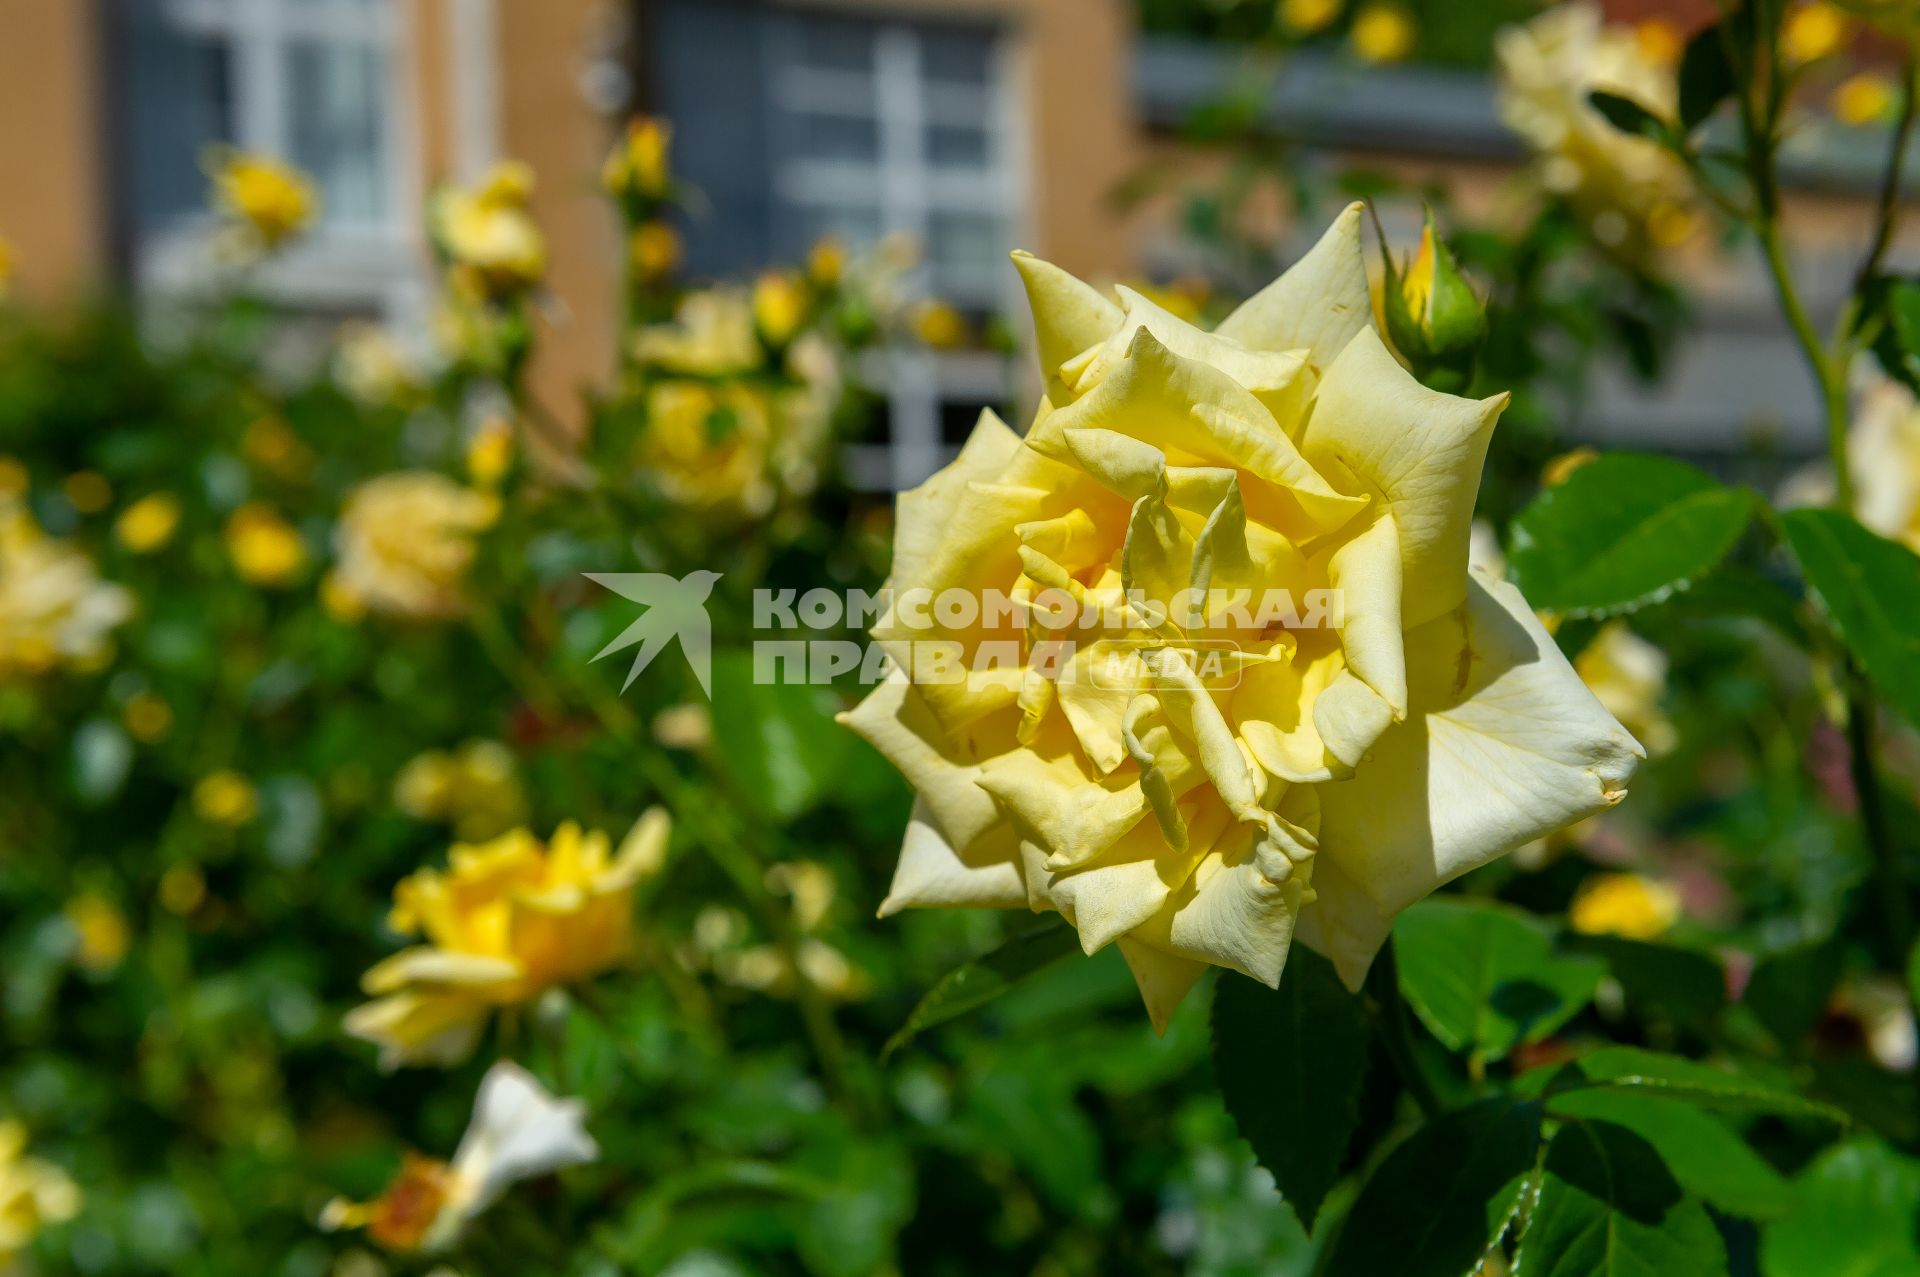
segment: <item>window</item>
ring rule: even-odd
[[[676,122],[676,164],[710,205],[689,227],[689,265],[697,274],[738,275],[775,261],[797,261],[814,241],[830,233],[858,248],[901,233],[920,245],[923,258],[913,290],[950,302],[977,320],[1018,307],[1017,281],[1006,258],[1019,226],[1022,136],[1012,107],[1009,40],[994,26],[769,7],[746,0],[669,0],[658,9],[653,67],[656,105]],[[869,365],[868,379],[886,388],[887,428],[885,441],[855,445],[847,461],[855,482],[873,488],[911,486],[932,472],[956,451],[954,422],[1009,397],[1005,362],[993,355],[901,350]]]
[[[422,286],[414,248],[417,205],[403,161],[402,25],[405,6],[378,0],[129,0],[122,44],[125,71],[122,131],[129,167],[125,217],[137,282],[164,287],[190,281],[203,265],[207,211],[202,155],[216,143],[283,156],[312,174],[323,199],[323,220],[311,236],[274,266],[267,285],[295,300],[330,309],[400,309]]]

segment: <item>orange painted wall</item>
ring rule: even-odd
[[[100,34],[95,0],[0,0],[0,233],[13,247],[16,293],[24,299],[59,299],[101,283],[108,263],[106,175],[101,120]]]

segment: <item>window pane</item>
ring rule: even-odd
[[[994,38],[990,32],[949,28],[927,28],[922,35],[923,74],[929,82],[957,84],[978,87],[986,84],[990,75]]]
[[[286,104],[292,160],[314,175],[323,193],[326,215],[330,220],[363,223],[377,221],[388,207],[387,178],[381,124],[385,109],[385,62],[378,49],[362,45],[309,42],[289,46],[286,67]]]
[[[804,112],[792,114],[791,119],[796,157],[811,159],[826,159],[875,163],[879,156],[879,123],[871,117],[855,117]]]
[[[799,63],[811,68],[870,73],[874,68],[876,26],[856,20],[810,16],[797,24],[800,34],[797,51]]]
[[[207,146],[234,138],[229,49],[222,38],[185,33],[170,22],[159,0],[141,0],[130,9],[126,47],[125,153],[129,169],[130,220],[137,234],[148,233],[200,212],[206,205],[208,183],[200,161]]]
[[[933,166],[947,168],[987,168],[990,155],[988,130],[983,124],[972,126],[961,126],[948,124],[928,125],[926,132],[926,144],[928,160]]]

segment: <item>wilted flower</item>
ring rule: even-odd
[[[115,535],[120,544],[133,554],[155,553],[170,541],[178,525],[181,513],[180,502],[171,493],[157,492],[143,497],[126,507],[115,522]]]
[[[342,326],[336,340],[335,375],[342,389],[354,400],[366,406],[387,406],[401,401],[418,390],[418,375],[414,362],[392,333],[382,325],[355,321]]]
[[[601,175],[603,185],[609,193],[624,200],[659,200],[669,193],[671,182],[669,160],[672,132],[670,123],[657,117],[640,117],[630,120],[623,136],[604,162]]]
[[[1591,876],[1582,883],[1569,909],[1568,920],[1573,930],[1582,934],[1613,935],[1636,940],[1653,940],[1666,933],[1678,919],[1682,910],[1679,894],[1671,886],[1635,873],[1604,873]]]
[[[194,809],[201,818],[211,824],[229,827],[237,827],[251,822],[258,813],[258,791],[250,780],[236,771],[224,769],[207,775],[196,784],[192,796]]]
[[[522,823],[526,817],[526,802],[510,749],[497,741],[473,740],[452,751],[431,750],[416,756],[404,766],[394,782],[394,804],[415,820],[449,822],[462,842],[485,840]]]
[[[1357,13],[1349,32],[1349,42],[1356,57],[1365,62],[1384,63],[1403,60],[1412,53],[1418,32],[1412,15],[1404,6],[1394,3],[1369,3]]]
[[[241,578],[251,584],[271,588],[286,587],[299,577],[307,562],[306,545],[298,530],[268,504],[252,502],[239,508],[228,518],[224,534],[229,556]]]
[[[64,908],[64,918],[73,936],[75,961],[83,968],[95,974],[106,974],[119,966],[130,946],[131,934],[124,914],[112,901],[101,895],[90,893],[74,897]]]
[[[0,1269],[7,1269],[44,1228],[68,1221],[78,1214],[82,1197],[71,1179],[58,1167],[27,1154],[27,1131],[18,1121],[0,1119]]]
[[[670,825],[665,812],[655,808],[643,816],[615,850],[606,834],[563,823],[546,845],[522,828],[480,845],[454,845],[447,872],[423,868],[396,886],[389,926],[403,935],[421,935],[428,942],[395,955],[366,973],[362,986],[375,1000],[348,1014],[345,1030],[380,1047],[382,1067],[457,1063],[471,1052],[495,1007],[526,1003],[551,988],[589,979],[626,960],[632,947],[633,887],[663,866]]]
[[[212,159],[213,203],[241,244],[256,251],[274,251],[304,231],[317,215],[319,201],[310,177],[293,167],[268,155],[239,151],[218,152]]]
[[[529,210],[535,182],[531,168],[520,162],[506,161],[497,165],[471,189],[449,188],[436,194],[433,210],[434,233],[442,249],[454,264],[458,284],[475,296],[497,300],[511,298],[539,284],[546,267],[546,243]]]
[[[1502,119],[1528,143],[1537,156],[1536,170],[1543,187],[1579,210],[1602,245],[1630,254],[1678,242],[1691,230],[1692,181],[1680,161],[1654,139],[1619,131],[1591,104],[1590,95],[1597,90],[1629,98],[1664,119],[1674,118],[1678,93],[1671,69],[1649,60],[1631,28],[1603,26],[1600,11],[1587,2],[1558,5],[1524,25],[1503,30],[1496,41]]]
[[[1124,288],[1117,303],[1037,258],[1016,257],[1033,303],[1046,399],[1024,439],[986,413],[956,463],[899,499],[892,598],[950,590],[1072,600],[1080,615],[1071,653],[1015,630],[1016,661],[978,625],[957,630],[924,613],[888,611],[874,631],[901,668],[846,718],[902,770],[920,793],[883,914],[918,905],[1022,906],[1064,914],[1089,953],[1117,940],[1161,1026],[1208,964],[1277,984],[1295,931],[1357,987],[1397,913],[1445,882],[1534,838],[1618,803],[1643,752],[1579,681],[1516,589],[1468,574],[1469,526],[1487,442],[1507,396],[1475,402],[1420,387],[1374,331],[1355,204],[1300,263],[1209,333],[1185,324]],[[920,642],[945,644],[959,678],[933,677],[915,657]]]
[[[1597,700],[1655,756],[1670,751],[1677,741],[1677,732],[1660,705],[1666,689],[1668,659],[1658,647],[1633,632],[1623,621],[1613,620],[1601,626],[1574,662],[1574,668]]]
[[[377,1199],[359,1204],[336,1199],[324,1209],[320,1223],[326,1229],[361,1228],[380,1246],[396,1252],[436,1251],[454,1243],[466,1225],[519,1181],[596,1161],[600,1150],[584,1128],[585,1106],[578,1098],[555,1099],[522,1067],[504,1059],[491,1067],[481,1083],[470,1124],[451,1163],[409,1153],[399,1173]]]
[[[95,667],[111,653],[110,632],[132,614],[132,597],[122,587],[101,581],[90,558],[67,542],[48,537],[21,502],[0,494],[0,681],[14,674],[40,674],[62,664],[79,668]]]
[[[436,472],[403,470],[364,482],[350,494],[335,530],[334,586],[371,610],[409,618],[436,619],[459,615],[465,608],[463,586],[475,555],[475,535],[491,526],[499,513],[496,499],[464,487]]]

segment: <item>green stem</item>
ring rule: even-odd
[[[1848,704],[1849,767],[1877,883],[1876,894],[1897,970],[1907,962],[1914,948],[1914,923],[1906,886],[1897,861],[1889,820],[1874,765],[1876,704],[1858,670],[1850,670],[1853,689]]]
[[[1446,1110],[1419,1063],[1414,1048],[1409,1014],[1401,992],[1393,940],[1390,936],[1377,955],[1367,977],[1367,990],[1374,1002],[1384,1044],[1405,1088],[1426,1118],[1434,1118]]]
[[[1916,63],[1914,54],[1910,51],[1903,66],[1901,107],[1890,145],[1879,193],[1875,237],[1855,277],[1855,296],[1859,297],[1879,271],[1882,262],[1893,241],[1898,219],[1900,190],[1903,184],[1903,168],[1913,131],[1920,94],[1916,92]]]

